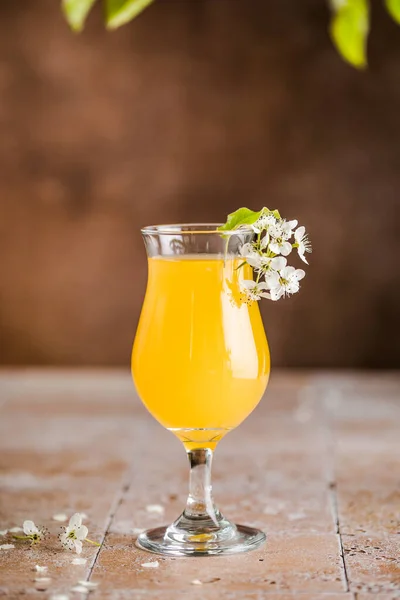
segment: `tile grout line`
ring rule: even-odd
[[[337,494],[337,485],[335,475],[335,442],[334,435],[331,423],[329,407],[326,395],[326,390],[322,390],[322,424],[326,434],[327,466],[327,474],[328,492],[332,515],[336,533],[338,537],[339,543],[340,556],[342,560],[345,588],[345,593],[351,592],[350,588],[342,538],[340,528],[340,524]]]
[[[346,564],[342,539],[340,529],[340,523],[339,518],[337,498],[336,491],[336,485],[334,481],[331,481],[329,488],[329,493],[331,505],[332,513],[335,522],[336,528],[336,534],[338,535],[339,543],[340,554],[342,561],[343,566],[345,583],[346,587],[346,592],[350,592],[350,588]]]
[[[119,491],[116,495],[110,509],[108,517],[106,523],[105,530],[101,541],[90,567],[89,572],[85,580],[89,582],[95,567],[101,551],[103,549],[106,538],[118,509],[121,505],[124,498],[126,494],[129,490],[131,486],[131,470],[128,466],[127,472],[122,478],[121,483],[121,487]]]

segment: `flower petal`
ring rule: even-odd
[[[81,565],[86,564],[87,560],[86,558],[74,558],[71,564],[76,565]]]
[[[241,287],[245,288],[247,290],[253,290],[256,286],[256,284],[254,280],[241,280],[240,283]]]
[[[294,235],[296,242],[300,242],[303,237],[305,233],[305,228],[303,225],[296,230]]]
[[[300,258],[300,259],[308,265],[309,264],[305,256],[304,252],[305,252],[304,246],[302,243],[298,249],[298,254]]]
[[[82,525],[75,530],[75,534],[78,540],[85,540],[88,534],[88,528],[84,525]]]
[[[78,581],[78,584],[83,586],[87,588],[88,590],[92,590],[98,587],[98,583],[84,580],[80,580],[82,581]]]
[[[53,515],[52,519],[59,522],[64,522],[68,520],[68,516],[66,514],[62,513],[58,513]]]
[[[273,241],[269,243],[269,249],[275,254],[280,254],[281,252],[281,246],[277,242]]]
[[[298,281],[290,281],[286,286],[286,292],[289,294],[293,294],[298,292],[300,288]]]
[[[152,513],[163,514],[165,511],[164,507],[162,505],[156,504],[152,504],[154,505],[147,505],[146,507],[146,511],[150,513]]]
[[[299,281],[304,278],[306,274],[304,270],[302,269],[297,269],[295,272],[295,276],[297,280],[298,281]]]
[[[38,573],[46,573],[48,569],[48,567],[46,566],[41,566],[37,565],[36,564],[35,569]]]
[[[271,266],[275,271],[279,271],[283,269],[286,265],[287,263],[287,259],[281,256],[277,256],[279,257],[274,257],[271,261]]]
[[[260,248],[264,249],[268,246],[270,239],[270,237],[268,233],[266,233],[264,237],[261,240]]]
[[[283,268],[280,273],[282,278],[287,280],[288,279],[295,273],[296,269],[292,266],[287,266]]]
[[[159,566],[159,562],[157,561],[154,561],[150,562],[142,563],[141,566],[147,568],[158,568]]]
[[[72,593],[73,592],[76,592],[84,594],[88,594],[89,592],[89,590],[85,587],[81,585],[77,585],[71,588]]]
[[[252,255],[250,256],[246,256],[245,258],[247,263],[254,268],[259,268],[261,265],[261,258],[257,255]]]
[[[68,537],[68,534],[66,533],[62,533],[64,534],[61,534],[59,539],[64,548],[65,548],[69,550],[73,550],[74,548],[74,541],[72,538]]]
[[[38,529],[32,520],[25,520],[23,524],[23,530],[26,536],[27,535],[31,535],[35,533],[38,533]]]
[[[280,253],[284,256],[288,256],[292,251],[292,246],[289,241],[288,243],[287,241],[282,243],[280,249]]]
[[[246,257],[253,254],[254,253],[254,249],[251,243],[245,243],[240,249],[240,254],[245,257]]]
[[[7,550],[15,548],[15,545],[13,544],[1,544],[0,546],[0,550]]]
[[[280,299],[283,294],[284,296],[284,288],[281,286],[271,289],[271,300],[276,301]]]
[[[76,513],[70,518],[69,523],[69,528],[74,529],[82,525],[82,517],[80,513]]]
[[[77,554],[81,554],[82,550],[82,542],[80,540],[76,539],[74,540],[73,540],[75,548]]]
[[[272,272],[270,271],[266,276],[265,280],[268,288],[270,289],[279,285],[279,278],[280,278],[278,273],[273,271]]]

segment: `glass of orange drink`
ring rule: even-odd
[[[242,246],[254,237],[251,227],[230,231],[218,231],[218,224],[146,226],[142,231],[148,257],[148,284],[132,353],[132,373],[137,392],[150,413],[165,427],[181,440],[186,450],[190,465],[190,480],[188,501],[182,515],[170,526],[153,529],[140,534],[137,541],[138,546],[149,551],[170,556],[232,554],[256,548],[265,541],[265,534],[257,529],[230,523],[213,504],[211,483],[211,464],[214,451],[220,439],[241,423],[257,406],[267,386],[270,368],[269,348],[257,302],[248,302],[241,294],[240,279],[252,279],[252,268],[243,262],[240,252]]]

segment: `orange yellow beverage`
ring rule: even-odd
[[[132,355],[132,373],[138,393],[147,408],[157,420],[185,441],[201,442],[216,441],[227,431],[237,426],[246,418],[259,402],[268,382],[270,361],[268,345],[257,302],[248,304],[242,300],[239,284],[241,278],[252,279],[252,269],[247,265],[238,269],[242,261],[238,258],[224,259],[217,255],[200,254],[148,258],[148,284]]]

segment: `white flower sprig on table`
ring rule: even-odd
[[[83,540],[95,545],[100,546],[100,544],[87,538],[88,532],[88,528],[84,525],[82,525],[82,513],[76,513],[70,518],[68,526],[61,528],[64,530],[59,536],[60,541],[64,548],[70,550],[75,550],[79,555],[82,551]]]
[[[312,251],[311,244],[303,226],[298,227],[298,220],[288,221],[282,218],[277,210],[272,211],[264,207],[261,211],[256,212],[246,208],[242,208],[229,215],[226,223],[218,229],[224,232],[251,226],[255,234],[254,240],[243,245],[240,252],[243,260],[239,268],[247,263],[252,267],[255,273],[255,280],[240,279],[240,289],[246,301],[251,302],[266,298],[275,301],[283,297],[292,295],[300,290],[300,282],[305,276],[305,271],[287,265],[287,257],[291,254],[293,249],[297,249],[298,255],[302,261],[308,264],[305,254]]]
[[[48,533],[47,528],[43,527],[37,527],[32,520],[25,520],[23,523],[23,531],[25,535],[13,535],[14,539],[25,540],[29,540],[32,545],[38,544],[47,537]]]

